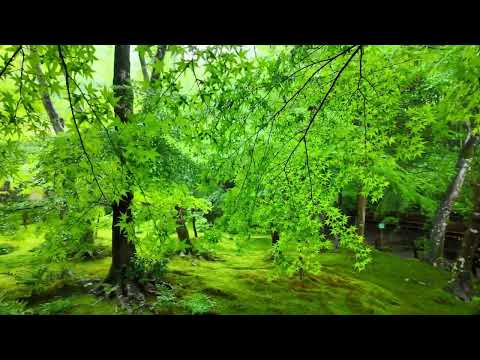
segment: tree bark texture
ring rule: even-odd
[[[195,238],[199,238],[198,237],[196,226],[196,220],[195,209],[192,209],[192,225],[194,233]]]
[[[135,255],[135,247],[132,241],[129,240],[127,231],[120,229],[119,225],[122,217],[126,216],[126,221],[127,225],[133,222],[133,216],[131,206],[133,199],[133,192],[129,191],[118,201],[112,204],[112,262],[107,281],[115,283],[123,282],[126,276],[126,273],[133,264]],[[130,86],[130,45],[115,45],[114,66],[114,77],[113,81],[114,91],[114,96],[119,98],[114,110],[116,115],[122,122],[127,123],[129,115],[133,112],[133,92]]]
[[[363,193],[361,188],[357,199],[357,217],[356,221],[357,229],[357,234],[361,236],[365,236],[365,225],[366,213],[367,199]]]
[[[457,172],[449,186],[445,194],[441,204],[437,211],[430,234],[430,250],[427,259],[430,262],[434,264],[441,258],[443,258],[444,250],[445,234],[451,210],[460,193],[466,176],[470,168],[474,153],[474,150],[478,142],[479,138],[478,136],[470,136],[470,133],[461,150],[457,164]]]
[[[461,254],[457,262],[457,273],[456,277],[448,289],[464,301],[470,301],[474,295],[473,282],[474,259],[479,244],[480,234],[480,177],[478,177],[474,183],[475,206],[472,215],[471,215],[469,227],[465,233],[462,245]]]
[[[180,242],[185,241],[187,246],[186,252],[188,253],[191,252],[192,248],[192,243],[191,243],[187,227],[186,228],[185,217],[185,208],[184,208],[177,206],[174,208],[177,210],[176,229],[177,234]]]
[[[141,66],[143,77],[144,81],[148,82],[150,81],[147,67],[144,54],[143,54],[139,52],[138,55],[139,55],[139,59]]]
[[[64,128],[64,120],[60,117],[55,108],[48,92],[48,85],[41,67],[39,59],[38,58],[35,67],[36,75],[40,88],[40,93],[43,105],[46,111],[51,123],[54,130],[56,134],[63,132]],[[38,57],[38,53],[35,47],[33,45],[30,51]]]

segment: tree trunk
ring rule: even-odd
[[[187,246],[186,251],[189,254],[192,250],[192,243],[191,243],[189,235],[188,230],[185,223],[185,209],[181,207],[177,206],[175,208],[177,211],[177,216],[176,225],[177,223],[176,231],[180,242],[185,241]]]
[[[2,191],[9,192],[10,190],[10,188],[11,184],[9,180],[5,180],[7,181],[4,181],[4,183],[2,187]]]
[[[477,145],[479,137],[477,136],[473,136],[469,133],[461,151],[459,157],[457,164],[457,173],[452,181],[436,214],[430,236],[430,250],[427,259],[430,263],[435,264],[439,259],[443,257],[445,237],[445,233],[451,209],[459,195],[466,176],[470,168],[474,153],[475,146]]]
[[[383,230],[380,230],[380,234],[379,236],[375,238],[375,248],[379,250],[381,250],[383,246]]]
[[[127,230],[121,230],[119,226],[122,217],[125,217],[127,225],[133,222],[133,216],[131,206],[133,199],[133,192],[129,191],[117,202],[112,204],[112,262],[108,276],[107,281],[113,283],[123,283],[127,275],[126,271],[130,269],[133,264],[135,253],[135,247],[133,242],[129,241]],[[133,107],[133,93],[130,84],[130,45],[115,45],[114,66],[114,77],[113,81],[114,91],[114,96],[119,98],[114,110],[116,115],[124,123],[128,123],[128,116],[132,113]]]
[[[366,211],[367,199],[363,193],[361,188],[357,199],[357,217],[356,221],[357,229],[357,234],[361,236],[365,236],[365,225]]]
[[[198,237],[196,226],[196,217],[194,211],[196,210],[192,209],[192,224],[195,238],[199,238]]]
[[[138,53],[141,66],[143,77],[143,78],[145,82],[149,82],[150,81],[147,67],[144,54],[143,54],[139,52],[140,53]]]
[[[473,264],[479,242],[480,234],[480,178],[477,178],[474,185],[475,206],[471,217],[469,227],[465,233],[462,245],[461,254],[457,262],[457,272],[458,270],[455,280],[446,288],[460,298],[465,301],[470,301],[473,296],[473,285],[472,281],[473,275]]]
[[[50,96],[48,92],[48,85],[45,79],[45,77],[40,64],[39,59],[37,59],[35,67],[36,74],[40,87],[41,96],[43,105],[46,111],[51,123],[54,130],[56,134],[63,132],[64,128],[64,120],[60,117],[55,108],[51,100]],[[33,46],[32,46],[30,51],[38,57],[37,49]]]
[[[164,59],[167,47],[167,45],[158,45],[157,51],[155,55],[155,60],[156,62],[163,61],[163,59]],[[151,83],[153,83],[158,80],[160,75],[156,69],[155,70],[155,66],[152,71],[151,77],[150,79]]]
[[[274,246],[279,240],[279,235],[278,231],[274,230],[271,231],[272,246]]]

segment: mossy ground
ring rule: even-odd
[[[211,298],[216,304],[212,312],[218,314],[471,314],[480,312],[479,302],[465,303],[442,290],[450,276],[447,272],[432,267],[415,259],[404,259],[388,253],[374,252],[373,261],[364,272],[353,271],[351,255],[345,252],[321,254],[323,267],[320,275],[308,276],[302,280],[295,278],[283,278],[271,279],[273,266],[268,257],[271,245],[269,237],[262,236],[253,237],[246,248],[238,251],[237,243],[230,235],[225,235],[216,250],[217,261],[209,261],[188,256],[176,256],[171,259],[165,280],[174,286],[174,292],[178,301],[196,293],[201,293]],[[101,299],[89,294],[82,284],[86,281],[102,280],[107,274],[110,263],[110,257],[94,260],[69,262],[68,267],[75,276],[76,281],[54,281],[32,298],[32,286],[18,283],[14,275],[26,274],[40,265],[31,250],[41,243],[33,225],[16,236],[0,236],[0,243],[12,246],[13,251],[0,256],[0,292],[5,293],[7,299],[30,299],[28,304],[35,312],[47,303],[58,302],[57,311],[64,314],[124,314],[116,301]],[[109,230],[99,231],[96,244],[109,246],[110,241]],[[188,310],[179,306],[167,309],[164,313],[187,314]],[[66,299],[66,305],[61,302]]]

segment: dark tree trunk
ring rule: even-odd
[[[381,235],[375,238],[375,248],[379,250],[381,250],[383,245],[382,242],[382,236],[384,235]]]
[[[119,202],[118,204],[114,203],[112,207],[113,211],[112,230],[112,262],[108,276],[106,281],[113,283],[122,283],[125,279],[127,275],[127,272],[132,266],[135,254],[135,248],[133,242],[129,241],[127,230],[121,230],[119,226],[121,217],[126,215],[127,224],[132,222],[133,218],[130,206],[133,199],[133,194],[129,191]]]
[[[419,250],[415,241],[414,239],[413,242],[412,246],[413,252],[413,254],[415,259],[419,259],[418,253],[418,249]]]
[[[177,206],[175,208],[177,211],[177,218],[176,223],[177,225],[176,230],[178,237],[179,241],[185,241],[187,246],[186,251],[189,254],[192,250],[192,243],[191,243],[189,235],[188,230],[185,223],[185,209],[181,207]]]
[[[144,54],[143,54],[139,52],[140,53],[138,53],[141,66],[143,77],[143,78],[145,82],[149,82],[150,81],[147,67]]]
[[[45,79],[44,73],[41,68],[40,62],[36,62],[35,70],[36,74],[40,87],[40,91],[43,105],[46,111],[51,123],[54,130],[56,134],[63,132],[64,128],[64,120],[60,117],[55,108],[48,92],[48,85]],[[32,53],[38,56],[37,51],[33,45],[31,48]]]
[[[478,142],[479,136],[473,136],[469,133],[461,151],[459,157],[457,164],[457,173],[446,192],[443,201],[438,209],[435,217],[430,235],[430,251],[427,258],[428,262],[435,264],[439,259],[443,258],[445,237],[445,233],[449,217],[452,207],[459,195],[466,176],[470,168],[474,153],[474,150]]]
[[[196,210],[192,209],[192,224],[195,238],[199,238],[198,237],[196,226],[196,220],[195,211]]]
[[[4,185],[2,187],[2,191],[8,192],[10,191],[10,187],[11,185],[10,181],[6,180],[4,183]]]
[[[0,191],[5,192],[0,194],[0,202],[8,200],[11,195],[10,192],[10,181],[6,180]]]
[[[479,244],[480,230],[480,178],[477,178],[474,185],[475,206],[470,221],[469,227],[465,233],[460,256],[457,262],[457,274],[453,282],[446,288],[460,298],[465,301],[470,301],[474,295],[473,286],[474,266],[473,268],[474,258]]]
[[[274,246],[279,240],[280,239],[278,231],[274,230],[271,231],[272,246]]]
[[[26,228],[29,223],[29,216],[27,212],[25,210],[22,214],[22,222],[24,227]]]
[[[356,221],[357,229],[357,234],[361,236],[365,236],[365,223],[366,213],[367,199],[363,193],[361,188],[357,199],[357,217]]]
[[[126,273],[132,266],[134,262],[135,252],[135,247],[132,241],[129,241],[127,230],[121,230],[119,226],[121,218],[125,216],[127,225],[133,222],[133,216],[131,206],[133,199],[133,192],[129,191],[118,202],[112,204],[112,264],[107,279],[108,282],[117,283],[123,283],[127,275]],[[114,77],[113,81],[114,89],[114,96],[119,98],[114,110],[116,115],[124,123],[128,122],[128,118],[133,109],[133,93],[130,84],[130,45],[115,45],[114,66]]]
[[[156,62],[163,61],[163,59],[164,59],[167,47],[167,45],[158,45],[157,51],[155,55],[155,60]],[[156,69],[154,68],[153,68],[150,80],[152,83],[158,80],[160,75]]]

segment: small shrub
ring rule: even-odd
[[[73,307],[73,305],[69,299],[60,299],[54,301],[45,303],[39,306],[38,314],[41,315],[48,315],[63,314],[67,311]]]
[[[25,285],[32,288],[32,295],[36,294],[40,294],[51,289],[52,285],[57,281],[67,282],[68,281],[75,280],[75,274],[69,269],[54,270],[50,270],[47,265],[42,265],[33,271],[29,273],[20,275],[15,275],[16,280],[17,284]]]
[[[218,244],[222,237],[222,232],[219,230],[211,228],[204,233],[204,238],[208,243],[213,244]]]
[[[153,305],[154,309],[157,310],[170,310],[177,304],[177,300],[176,296],[173,291],[173,290],[167,288],[163,286],[157,286],[157,293],[156,300]]]
[[[207,296],[202,294],[197,293],[187,297],[181,301],[181,305],[185,307],[193,315],[199,315],[209,313],[215,307],[216,303]]]
[[[28,311],[24,302],[16,300],[8,300],[5,298],[5,294],[0,294],[0,315],[24,315],[32,313],[29,309]]]
[[[135,266],[133,270],[135,273],[135,277],[139,278],[141,282],[149,282],[149,281],[162,278],[165,273],[167,269],[168,259],[165,258],[161,259],[150,259],[142,258],[136,260]]]

